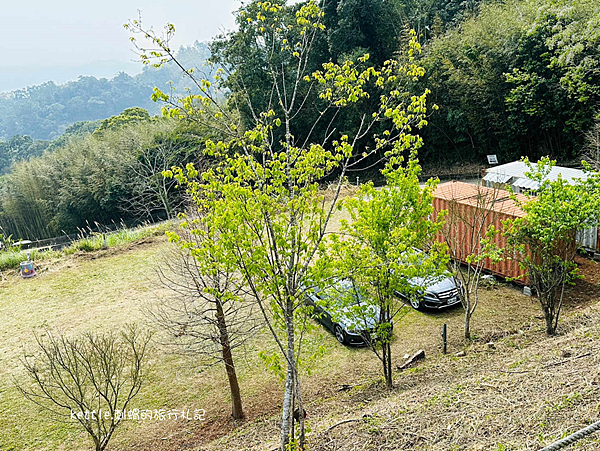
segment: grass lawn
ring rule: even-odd
[[[23,374],[19,360],[24,352],[35,350],[34,335],[48,329],[70,334],[119,327],[128,322],[145,322],[143,307],[160,299],[160,291],[153,282],[155,266],[160,259],[161,251],[167,244],[164,239],[154,238],[131,244],[122,249],[78,254],[56,262],[33,279],[23,280],[16,277],[7,278],[0,286],[0,449],[90,449],[88,437],[68,424],[52,421],[47,413],[23,398],[13,385]],[[150,378],[131,407],[143,409],[205,409],[207,421],[203,422],[148,421],[123,423],[111,441],[111,449],[147,449],[160,445],[168,449],[172,442],[202,441],[236,427],[229,420],[230,410],[224,371],[220,366],[202,367],[187,358],[166,353],[157,345],[150,354]],[[263,330],[246,347],[242,356],[238,353],[239,377],[243,390],[246,412],[250,419],[276,411],[281,392],[278,378],[266,371],[258,356],[260,350],[276,350],[267,333]],[[307,341],[308,353],[322,345],[329,345],[330,352],[339,351],[349,356],[360,351],[334,346],[334,339],[316,326]]]

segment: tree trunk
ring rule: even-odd
[[[465,310],[464,327],[464,337],[467,341],[471,339],[470,328],[470,316],[471,318],[470,310]]]
[[[298,372],[296,367],[295,376],[295,381],[296,397],[295,397],[298,401],[298,423],[300,427],[299,446],[300,451],[305,449],[305,410],[303,407],[302,395]]]
[[[294,335],[293,310],[292,309],[290,314],[284,311],[288,338],[287,361],[287,367],[285,388],[282,412],[281,441],[281,450],[286,451],[291,435],[292,404],[294,395],[295,370],[294,365],[295,360],[294,345]]]
[[[165,211],[167,215],[167,219],[170,220],[173,218],[172,209],[169,202],[167,189],[164,186],[163,189],[159,191],[158,195]]]
[[[235,419],[242,419],[244,416],[239,385],[233,359],[227,327],[221,301],[216,301],[216,314],[217,324],[220,335],[220,342],[222,350],[222,354],[229,382],[232,402],[232,417]]]
[[[547,335],[554,335],[556,332],[556,327],[557,323],[555,320],[554,315],[550,308],[544,308],[544,313],[546,325],[546,331]]]
[[[385,346],[385,343],[382,343],[382,351],[381,360],[383,367],[384,380],[385,380],[387,386],[389,387],[389,379],[387,371],[387,350]]]
[[[468,295],[466,295],[466,297],[464,307],[465,312],[464,323],[464,336],[465,340],[469,340],[471,339],[470,328],[470,321],[472,312],[471,311],[471,304]]]
[[[391,346],[389,340],[385,340],[387,341],[383,343],[382,349],[383,347],[383,356],[384,372],[386,383],[387,388],[389,389],[393,388],[392,366],[391,363]]]

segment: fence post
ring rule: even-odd
[[[447,324],[445,323],[444,322],[442,330],[443,348],[443,354],[446,354],[447,352]]]

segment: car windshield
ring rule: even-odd
[[[402,256],[400,262],[407,264],[411,264],[417,267],[422,267],[429,263],[430,254],[414,247],[410,253],[406,252],[403,259]],[[450,272],[446,270],[436,275],[415,275],[408,280],[413,285],[423,285],[425,286],[434,284],[452,276]]]
[[[327,304],[341,306],[350,306],[364,304],[364,295],[361,290],[353,281],[346,279],[337,282],[331,286],[323,289],[319,294],[322,299],[326,301]]]

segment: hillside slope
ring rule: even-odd
[[[306,355],[318,355],[302,378],[310,429],[310,451],[357,450],[535,450],[600,418],[600,311],[597,264],[590,262],[583,269],[588,278],[573,289],[556,337],[546,337],[541,313],[535,299],[524,296],[520,289],[501,283],[484,290],[473,323],[474,341],[463,358],[452,355],[465,348],[461,335],[463,315],[460,308],[437,312],[419,312],[411,309],[395,324],[393,348],[394,362],[400,365],[403,355],[425,349],[426,359],[407,370],[395,372],[395,389],[389,393],[381,382],[380,363],[369,349],[342,346],[317,323],[305,336]],[[13,379],[22,374],[19,359],[24,350],[34,349],[34,333],[48,328],[74,334],[91,329],[119,328],[133,320],[147,325],[143,309],[161,300],[164,293],[155,282],[155,269],[167,244],[160,238],[106,251],[84,252],[53,262],[44,262],[35,279],[22,280],[8,273],[0,285],[0,364],[0,449],[79,450],[90,445],[86,435],[71,425],[53,422],[48,415],[25,400],[15,389]],[[272,450],[278,446],[282,385],[275,374],[268,371],[258,352],[276,350],[267,331],[261,331],[236,354],[246,418],[245,422],[232,422],[224,369],[219,365],[204,367],[182,356],[170,354],[158,342],[150,355],[152,371],[133,408],[162,409],[205,408],[207,421],[128,421],[117,431],[110,447],[111,451],[234,450]],[[440,355],[441,325],[448,324],[450,355]],[[579,449],[600,450],[600,433],[579,444]]]
[[[596,304],[569,315],[562,324],[560,336],[547,338],[535,323],[516,331],[497,331],[479,339],[468,349],[465,357],[436,355],[411,369],[403,371],[396,376],[396,388],[391,394],[377,381],[359,385],[347,391],[337,383],[330,397],[322,399],[311,406],[310,425],[314,432],[310,438],[310,449],[314,451],[355,450],[537,450],[600,419],[600,303]],[[272,449],[276,443],[260,444],[260,438],[272,433],[276,418],[250,426],[203,449]],[[600,434],[596,434],[572,447],[576,449],[600,450]],[[495,340],[493,347],[486,344],[487,340]]]
[[[150,99],[155,86],[165,90],[169,81],[180,93],[190,84],[175,64],[170,62],[160,68],[144,67],[141,73],[132,77],[122,71],[110,79],[102,78],[98,79],[92,76],[80,76],[77,80],[62,84],[56,84],[52,81],[10,92],[0,93],[0,140],[5,141],[15,135],[27,135],[34,139],[51,140],[58,138],[69,126],[76,122],[103,119],[118,114],[125,109],[138,106],[148,110],[153,114],[160,114],[160,106]],[[196,42],[193,46],[181,47],[177,53],[179,58],[187,67],[202,68],[210,55],[207,44]]]

